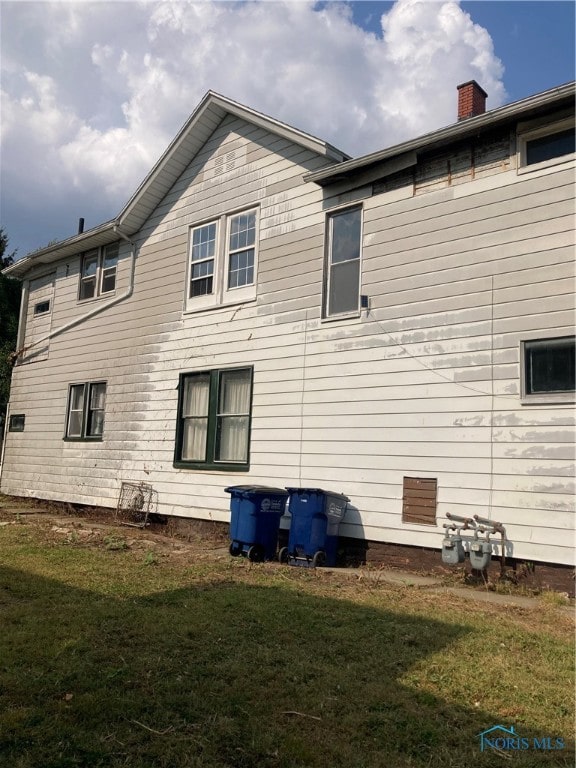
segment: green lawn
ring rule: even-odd
[[[245,560],[193,554],[178,558],[123,546],[123,530],[97,542],[53,536],[48,523],[23,520],[0,528],[0,765],[12,768],[132,767],[273,768],[462,768],[473,765],[574,766],[573,751],[480,752],[479,733],[496,724],[512,725],[522,738],[573,736],[573,621],[559,606],[535,600],[533,609],[502,608],[412,588],[344,578],[324,572],[281,566],[251,565]]]

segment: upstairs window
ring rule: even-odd
[[[80,384],[71,385],[69,389],[66,429],[65,437],[72,440],[80,440],[101,439],[103,434],[106,392],[106,382],[89,382]]]
[[[116,277],[119,252],[119,244],[115,243],[98,249],[94,249],[83,254],[81,266],[79,294],[79,299],[84,300],[94,298],[100,295],[113,292],[116,286]]]
[[[258,212],[256,208],[247,211],[223,216],[216,220],[192,228],[190,238],[190,248],[187,295],[185,307],[187,311],[195,311],[211,307],[253,300],[256,296],[257,246],[258,236]]]
[[[575,156],[576,148],[576,134],[573,120],[563,120],[552,124],[545,125],[523,133],[519,137],[519,172],[526,172],[567,160]]]
[[[227,264],[228,276],[228,290],[254,284],[254,278],[256,225],[256,211],[250,211],[230,218]]]
[[[523,342],[521,355],[523,371],[523,396],[526,401],[564,400],[573,401],[575,391],[576,351],[576,336],[527,341]]]
[[[175,465],[190,468],[228,470],[248,470],[252,388],[252,368],[241,369],[215,370],[181,375],[175,458]]]
[[[526,141],[526,165],[531,165],[542,162],[573,153],[575,150],[575,128],[570,129]]]
[[[217,223],[212,223],[193,229],[192,234],[189,297],[192,299],[196,297],[212,294],[214,289],[214,272],[216,253],[216,239]]]
[[[327,236],[327,247],[324,294],[324,317],[358,314],[360,306],[360,274],[361,254],[362,208],[356,207],[336,212],[328,217]]]

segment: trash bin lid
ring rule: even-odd
[[[288,496],[288,492],[286,489],[257,485],[239,485],[237,486],[231,486],[223,490],[228,493],[257,494]]]
[[[322,494],[328,496],[337,497],[347,502],[351,500],[343,494],[323,489],[315,488],[288,488],[287,486],[286,490],[291,494]]]

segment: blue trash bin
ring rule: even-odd
[[[280,520],[284,513],[288,492],[283,489],[264,486],[247,485],[245,486],[230,486],[224,491],[231,494],[230,507],[231,511],[230,534],[231,543],[229,550],[232,556],[245,556],[252,561],[272,560],[276,558]]]
[[[332,566],[336,565],[339,527],[346,510],[349,499],[343,494],[312,488],[286,488],[289,493],[288,509],[291,515],[288,545],[280,550],[279,559],[292,565],[315,567],[323,565]]]

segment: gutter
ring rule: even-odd
[[[571,82],[547,91],[453,124],[394,146],[309,173],[303,176],[304,182],[312,182],[322,186],[345,180],[347,176],[362,168],[391,158],[401,154],[431,148],[437,145],[463,138],[467,135],[509,120],[518,119],[532,111],[559,105],[566,100],[574,101],[575,83]]]
[[[134,285],[136,254],[136,246],[134,242],[120,230],[118,226],[114,225],[113,230],[119,237],[130,244],[131,248],[130,258],[131,260],[129,286],[125,292],[106,303],[93,308],[82,316],[78,317],[37,340],[25,347],[18,348],[11,356],[13,363],[17,361],[19,357],[34,347],[47,341],[69,330],[114,306],[131,297],[133,293]]]

